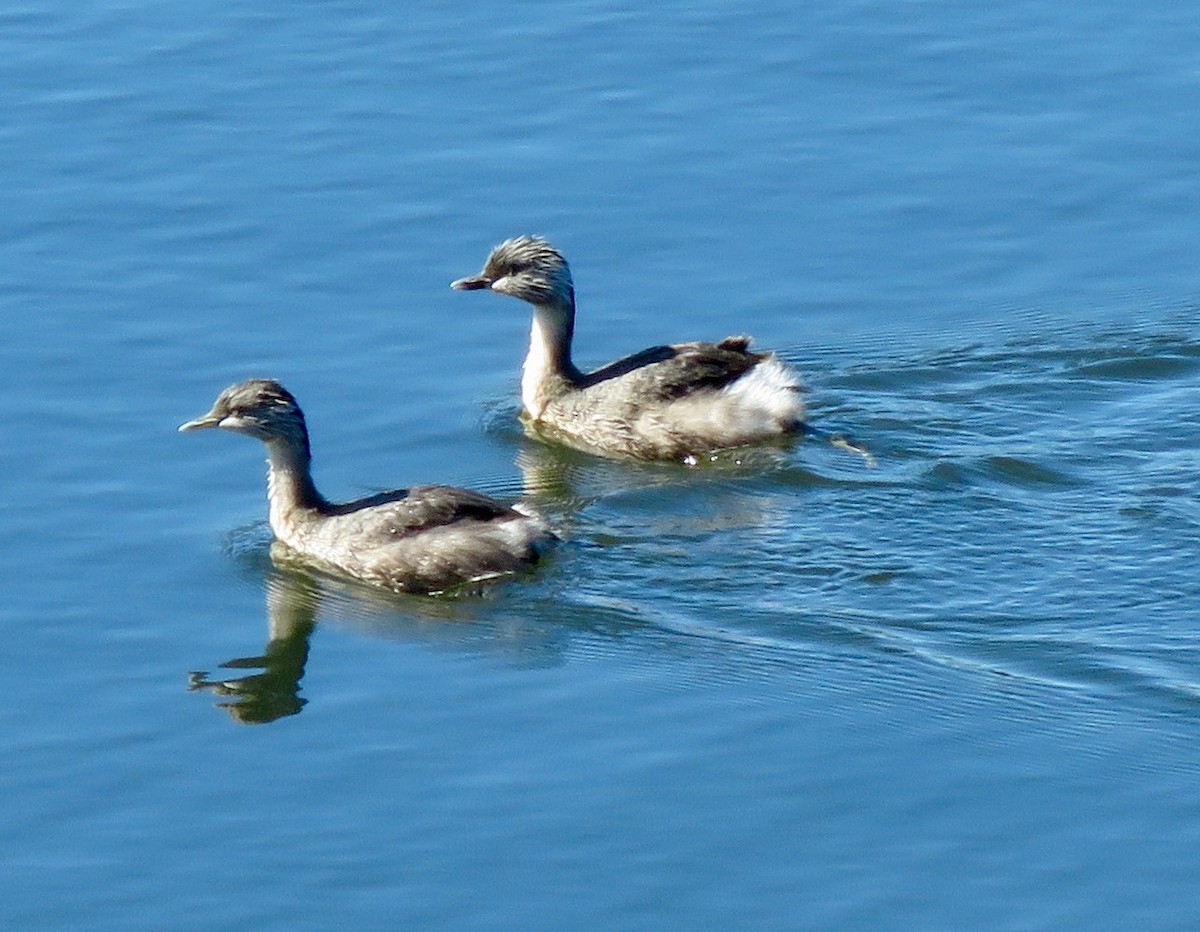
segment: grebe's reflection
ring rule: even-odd
[[[264,723],[298,713],[308,701],[300,696],[300,686],[309,652],[309,643],[321,597],[319,585],[315,579],[298,572],[280,570],[268,572],[265,580],[268,638],[260,656],[234,658],[220,665],[222,670],[260,669],[260,672],[237,677],[211,676],[203,671],[189,674],[189,691],[207,690],[225,700],[218,703],[236,721],[248,724]]]
[[[300,696],[300,685],[309,655],[310,641],[321,607],[332,603],[335,611],[348,608],[364,619],[379,616],[399,620],[405,607],[425,618],[452,619],[463,615],[455,601],[379,592],[363,584],[314,572],[283,543],[274,540],[266,552],[254,549],[240,553],[239,559],[247,575],[264,579],[266,595],[267,639],[261,655],[234,658],[221,664],[219,670],[260,670],[240,676],[222,676],[196,670],[188,675],[189,691],[208,691],[224,700],[218,703],[235,721],[247,724],[261,724],[299,713],[308,701]]]
[[[260,655],[230,659],[213,672],[189,673],[189,691],[207,691],[220,699],[217,705],[239,723],[262,724],[301,712],[308,700],[301,695],[301,683],[309,657],[310,639],[318,620],[332,623],[341,631],[351,630],[376,638],[502,657],[506,663],[527,667],[558,666],[571,629],[545,623],[548,606],[557,617],[561,600],[555,592],[548,595],[531,585],[532,601],[521,587],[488,586],[440,597],[398,594],[313,570],[279,541],[263,548],[258,526],[240,532],[251,539],[232,544],[246,579],[263,581],[266,590],[267,642]]]

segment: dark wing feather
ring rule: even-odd
[[[749,352],[749,337],[727,337],[718,343],[697,342],[655,347],[613,362],[585,376],[582,388],[587,388],[612,379],[628,376],[638,381],[638,398],[667,401],[704,389],[718,390],[734,381],[765,358],[766,354]]]
[[[446,486],[419,486],[408,489],[381,493],[351,502],[331,506],[328,514],[349,519],[356,515],[361,519],[361,530],[375,529],[381,538],[396,539],[435,527],[448,525],[461,520],[489,521],[504,518],[516,518],[520,513],[485,495],[461,488]]]

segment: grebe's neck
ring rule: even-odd
[[[316,489],[311,476],[311,462],[306,444],[300,445],[287,439],[277,439],[266,442],[268,454],[267,492],[270,524],[275,536],[286,543],[291,541],[305,520],[322,511],[328,504]]]
[[[529,349],[522,370],[521,391],[524,410],[536,420],[541,417],[548,403],[581,383],[582,375],[571,360],[571,347],[573,335],[574,309],[573,304],[534,304],[534,313],[531,328]]]

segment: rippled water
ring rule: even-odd
[[[0,914],[14,927],[510,927],[1192,927],[1200,917],[1190,888],[1200,849],[1197,582],[1200,337],[1195,111],[1200,99],[1200,15],[1171,5],[1071,9],[1008,1],[971,11],[952,6],[666,4],[644,10],[591,0],[558,7],[367,10],[352,6],[31,4],[0,6],[3,197],[0,250],[4,604]],[[580,300],[577,357],[589,365],[662,341],[749,332],[804,374],[813,432],[794,445],[721,456],[696,468],[608,462],[536,442],[516,422],[515,384],[529,319],[517,302],[449,291],[501,237],[544,232],[572,259]],[[227,383],[252,375],[277,376],[296,392],[310,419],[319,485],[337,499],[401,484],[445,480],[538,505],[568,540],[538,573],[473,599],[394,598],[273,562],[262,497],[261,450],[241,437],[176,435]]]

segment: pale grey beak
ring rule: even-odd
[[[477,275],[456,280],[451,283],[450,288],[457,290],[479,290],[489,288],[492,284],[492,280],[481,275]]]
[[[222,417],[211,412],[200,417],[181,424],[178,428],[178,432],[184,432],[206,428],[218,427],[222,419]]]

